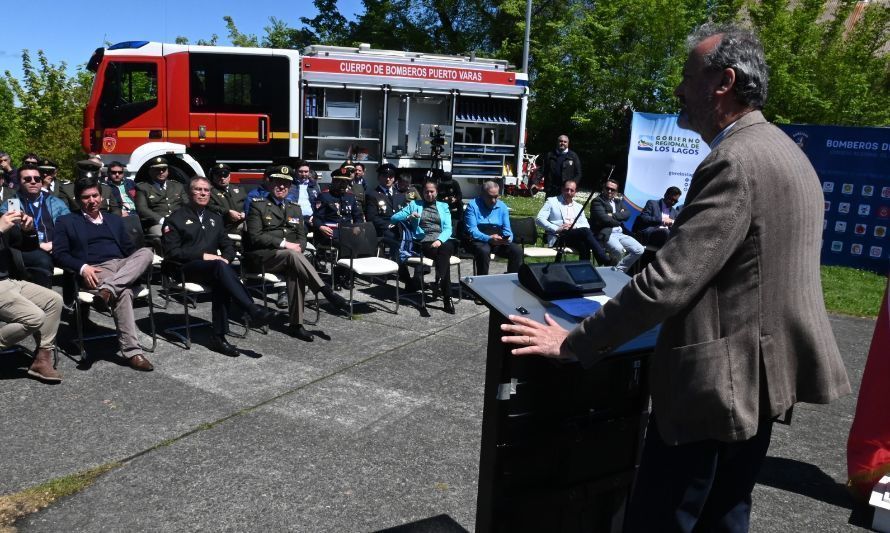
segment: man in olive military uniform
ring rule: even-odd
[[[365,174],[365,165],[359,162],[354,164],[351,169],[351,174],[352,180],[350,184],[350,188],[360,209],[364,212],[366,208],[368,190],[368,186],[364,176]],[[346,167],[347,172],[350,170],[348,166]],[[341,166],[341,172],[343,169]]]
[[[165,218],[188,202],[189,198],[183,186],[177,181],[168,179],[169,173],[168,162],[161,156],[152,159],[150,163],[149,172],[150,181],[136,184],[136,208],[145,230],[148,235],[161,236],[161,227]]]
[[[315,293],[320,292],[339,310],[348,310],[348,303],[324,283],[311,263],[303,254],[306,246],[306,230],[301,208],[297,202],[287,198],[293,180],[294,170],[285,165],[268,167],[264,177],[270,182],[271,192],[270,196],[253,198],[246,223],[248,259],[260,261],[268,272],[286,273],[291,334],[303,341],[312,342],[314,337],[303,325],[304,293],[306,288]]]
[[[165,217],[163,227],[164,269],[180,269],[185,281],[209,285],[212,293],[212,318],[213,336],[208,347],[212,350],[231,356],[239,355],[237,348],[225,339],[228,321],[227,313],[229,304],[232,300],[250,317],[253,324],[262,325],[269,323],[274,316],[274,312],[255,304],[230,264],[235,256],[234,246],[225,229],[222,218],[208,209],[211,187],[207,178],[197,177],[192,180],[189,186],[189,203]]]
[[[75,194],[73,181],[66,181],[58,179],[56,175],[56,166],[51,160],[43,159],[38,167],[43,179],[43,188],[64,202],[71,212],[77,213],[81,212],[81,205]],[[101,203],[99,207],[100,211],[120,216],[127,216],[122,213],[121,205],[110,187],[104,184],[100,184]],[[76,164],[75,169],[78,177],[98,177],[102,165],[89,167],[87,163],[93,163],[90,159]],[[92,168],[92,170],[81,170],[84,168]]]
[[[243,186],[230,184],[231,169],[227,164],[217,163],[210,169],[210,177],[213,188],[208,209],[218,214],[223,218],[228,233],[239,233],[246,216],[243,210],[244,202],[247,194]]]

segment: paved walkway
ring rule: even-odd
[[[322,311],[320,324],[309,330],[323,330],[330,338],[304,344],[276,331],[235,341],[252,352],[232,359],[204,349],[208,329],[196,330],[198,344],[188,352],[163,341],[150,359],[156,366],[154,373],[138,373],[113,361],[100,361],[84,371],[64,357],[59,366],[66,379],[60,386],[47,386],[25,378],[22,358],[7,357],[0,361],[0,401],[4,406],[0,431],[0,495],[13,492],[62,476],[114,461],[124,463],[85,490],[19,522],[19,531],[374,531],[444,514],[470,532],[474,529],[487,319],[485,308],[463,300],[452,317],[435,304],[430,318],[421,319],[415,309],[404,305],[396,316],[370,307],[354,322]],[[844,490],[846,437],[855,405],[855,395],[828,406],[797,406],[792,427],[779,426],[756,492],[752,531],[851,531],[851,503]],[[854,386],[858,389],[874,321],[835,317],[831,319]],[[157,316],[162,326],[178,318],[172,309]],[[209,303],[201,304],[198,315],[209,319]]]

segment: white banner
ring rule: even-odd
[[[630,228],[635,217],[643,208],[648,200],[662,198],[666,189],[672,185],[680,188],[683,192],[678,205],[683,204],[694,170],[710,151],[708,146],[697,133],[681,128],[677,125],[677,115],[666,115],[634,112],[632,123],[628,159],[628,170],[624,193],[626,203],[634,214],[627,224]]]

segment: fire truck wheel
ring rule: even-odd
[[[189,175],[185,171],[180,168],[171,165],[169,168],[169,178],[174,179],[182,184],[187,187],[190,180]]]

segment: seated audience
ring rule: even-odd
[[[29,336],[33,336],[36,344],[35,358],[28,371],[28,375],[45,382],[61,382],[62,376],[53,366],[54,343],[63,306],[61,297],[55,291],[30,282],[12,279],[12,274],[16,273],[14,258],[10,252],[13,246],[18,246],[24,237],[23,232],[33,228],[33,219],[21,211],[9,211],[0,216],[0,322],[0,349],[6,349],[14,346]],[[36,168],[31,167],[32,172],[36,172]]]
[[[16,247],[13,253],[20,257],[28,273],[30,281],[48,288],[52,286],[53,264],[51,255],[53,246],[52,242],[56,219],[70,212],[62,200],[42,191],[43,180],[36,165],[24,164],[19,169],[18,177],[20,186],[16,197],[20,200],[22,211],[34,222],[28,229],[23,228],[24,234],[20,246]],[[0,207],[0,212],[5,213],[8,208],[8,203],[3,203]]]
[[[230,234],[239,233],[246,216],[243,210],[244,203],[247,195],[243,186],[230,184],[231,169],[228,165],[220,163],[210,168],[210,178],[213,188],[208,209],[220,215],[223,219],[227,230]]]
[[[437,201],[438,190],[435,182],[429,181],[424,186],[421,199],[412,201],[391,217],[392,222],[406,222],[406,234],[412,238],[413,250],[405,252],[410,254],[418,252],[434,261],[435,275],[434,296],[438,289],[442,292],[444,311],[453,315],[455,311],[451,296],[450,259],[454,252],[454,243],[450,240],[452,233],[452,222],[447,203]]]
[[[44,182],[44,190],[48,190],[52,184],[56,186],[49,192],[62,200],[72,213],[80,212],[80,203],[74,191],[74,182],[67,180],[56,180],[54,164],[44,159],[40,167]],[[115,197],[111,186],[99,183],[101,196],[100,211],[110,213],[120,216],[122,215],[120,200]],[[92,168],[96,170],[81,171],[81,176],[98,178],[100,173],[98,168],[93,164]],[[76,169],[80,171],[87,163],[93,163],[92,159],[76,163]],[[52,176],[48,175],[49,170],[52,170]]]
[[[264,198],[254,198],[246,223],[247,229],[246,249],[249,257],[261,261],[267,272],[285,273],[287,280],[287,300],[289,304],[290,332],[294,337],[307,342],[313,342],[313,335],[303,326],[304,294],[307,287],[314,293],[321,292],[330,303],[341,310],[348,310],[348,303],[323,282],[312,264],[304,255],[306,243],[306,229],[299,203],[286,199],[293,180],[293,170],[286,166],[276,166],[266,169],[265,179],[271,183],[271,195]]]
[[[507,258],[508,262],[507,273],[517,272],[522,262],[523,253],[520,246],[512,242],[513,235],[510,224],[508,207],[499,198],[499,185],[495,182],[490,180],[483,183],[481,195],[477,197],[467,205],[465,212],[465,222],[468,241],[468,246],[474,257],[477,275],[487,275],[489,271],[490,254]]]
[[[80,276],[82,286],[96,293],[94,304],[102,310],[110,308],[120,332],[119,341],[122,354],[133,369],[144,371],[153,371],[153,366],[144,355],[138,341],[138,332],[133,311],[133,287],[151,264],[154,255],[150,248],[136,248],[130,239],[122,217],[109,213],[104,213],[99,209],[103,201],[98,177],[79,178],[74,185],[74,194],[81,206],[81,213],[73,213],[59,217],[56,227],[53,256],[56,264]]]
[[[128,216],[136,213],[136,206],[135,202],[136,190],[135,182],[131,178],[127,177],[126,167],[121,163],[117,161],[112,161],[107,168],[107,179],[105,184],[112,190],[112,195],[122,211],[121,216]]]
[[[621,199],[617,199],[618,183],[610,179],[604,184],[603,193],[591,201],[591,222],[593,226],[593,230],[604,244],[606,249],[613,258],[620,258],[625,249],[627,253],[620,260],[616,266],[617,269],[626,272],[642,255],[645,249],[636,239],[629,235],[623,223],[629,218],[630,213]]]
[[[209,345],[210,349],[229,356],[239,356],[238,349],[225,339],[228,322],[228,305],[232,301],[248,314],[255,325],[266,325],[274,316],[274,312],[255,304],[230,264],[235,256],[234,246],[227,234],[221,217],[207,208],[211,191],[210,182],[205,178],[193,178],[189,186],[189,202],[165,218],[162,233],[165,262],[164,269],[179,269],[185,280],[209,286],[212,294],[212,322],[213,334]]]
[[[291,193],[299,205],[302,211],[306,228],[312,228],[312,216],[314,212],[314,207],[321,193],[314,173],[307,162],[299,162],[297,166],[297,172],[296,181],[291,188]]]
[[[537,224],[546,230],[547,246],[554,247],[558,243],[562,246],[568,246],[577,251],[580,259],[586,261],[591,259],[591,251],[600,265],[609,265],[611,260],[601,244],[593,233],[587,220],[582,211],[582,205],[573,201],[577,190],[577,185],[574,179],[570,179],[563,182],[561,195],[548,198],[538,213],[536,219]]]
[[[648,200],[644,208],[635,220],[633,233],[639,237],[644,245],[662,246],[666,241],[678,213],[676,206],[682,193],[678,187],[672,186],[666,190],[663,198]]]
[[[439,194],[437,200],[445,203],[449,206],[449,210],[453,224],[453,237],[459,241],[463,238],[463,197],[460,185],[458,181],[454,180],[451,172],[443,172],[437,182]]]
[[[136,196],[135,201],[137,212],[142,221],[144,230],[148,235],[161,236],[161,227],[166,217],[190,201],[181,183],[174,180],[170,180],[168,163],[164,158],[159,156],[151,160],[148,172],[150,181],[136,184]]]

